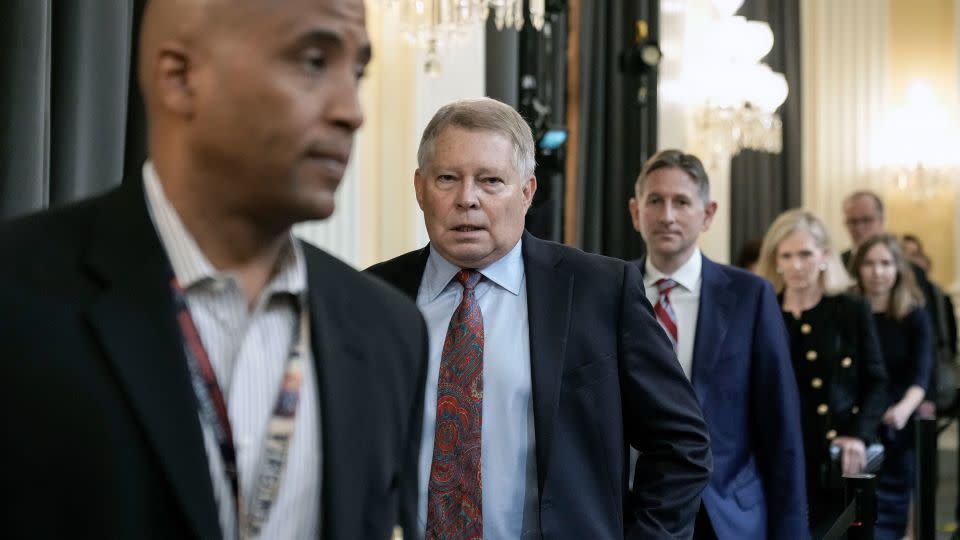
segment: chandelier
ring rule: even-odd
[[[743,0],[715,0],[714,4],[720,14],[709,27],[705,35],[701,66],[694,71],[692,86],[698,108],[694,118],[697,133],[706,147],[719,154],[732,156],[745,149],[774,153],[782,152],[782,123],[777,111],[787,97],[788,87],[784,75],[776,72],[760,60],[772,50],[774,38],[768,23],[733,15]]]
[[[960,161],[955,150],[960,146],[960,117],[956,108],[941,101],[928,81],[919,79],[911,82],[906,90],[905,103],[890,109],[883,115],[878,129],[874,133],[872,161],[882,175],[892,179],[896,189],[919,199],[936,197],[941,190],[951,190],[960,176]]]
[[[397,19],[403,36],[410,44],[426,50],[424,67],[427,74],[436,75],[441,71],[440,55],[442,51],[454,46],[467,35],[485,23],[492,12],[496,29],[513,28],[520,31],[524,24],[524,0],[378,0],[379,4]],[[538,31],[543,28],[546,16],[545,0],[528,0],[530,22]]]

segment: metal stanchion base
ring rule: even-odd
[[[853,475],[844,475],[843,480],[847,507],[823,537],[823,540],[838,540],[844,538],[851,540],[872,540],[874,535],[874,525],[876,521],[876,493],[877,481],[874,474],[855,474]]]

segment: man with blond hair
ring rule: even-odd
[[[638,270],[627,263],[538,239],[524,232],[524,218],[537,187],[532,133],[522,117],[507,105],[487,99],[457,101],[441,108],[427,125],[420,144],[414,187],[430,240],[429,245],[369,269],[415,299],[427,322],[430,345],[420,462],[419,537],[433,538],[688,538],[711,466],[706,430],[695,398],[645,298]],[[629,446],[640,449],[632,492],[627,486]]]

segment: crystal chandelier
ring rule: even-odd
[[[892,179],[896,189],[918,199],[935,197],[942,190],[950,190],[960,176],[960,158],[955,150],[960,146],[960,117],[957,108],[941,102],[927,80],[919,79],[911,82],[907,89],[904,104],[890,109],[883,115],[878,129],[874,133],[872,161],[882,175]]]
[[[404,38],[411,44],[426,50],[425,71],[432,76],[438,74],[441,68],[440,57],[441,52],[452,46],[486,21],[491,11],[496,29],[513,28],[519,31],[524,25],[524,0],[376,0],[386,11],[398,20]],[[538,31],[543,28],[546,16],[545,0],[528,0],[530,21]]]
[[[705,146],[716,153],[731,156],[745,149],[774,153],[782,152],[782,123],[777,110],[787,97],[788,87],[784,76],[760,61],[772,48],[775,39],[768,24],[760,21],[750,21],[741,16],[731,15],[742,5],[742,0],[714,0],[720,15],[706,32],[702,66],[697,69],[693,86],[699,108],[694,118],[697,132]]]

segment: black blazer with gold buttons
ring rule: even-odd
[[[808,463],[825,459],[830,442],[839,435],[860,438],[866,445],[876,441],[881,417],[884,412],[886,375],[870,308],[863,300],[846,294],[824,296],[815,307],[802,313],[799,319],[785,312],[784,316],[790,341],[791,355],[800,393],[803,430]]]

